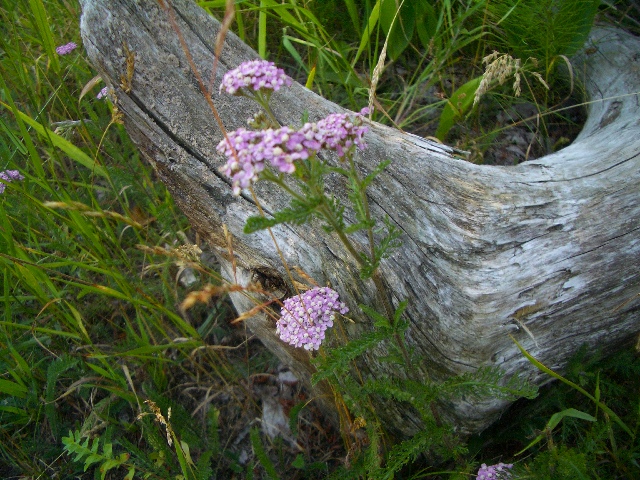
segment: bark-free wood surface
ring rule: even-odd
[[[584,82],[592,103],[584,130],[573,144],[552,155],[512,167],[478,166],[454,157],[450,148],[374,123],[365,138],[370,147],[356,158],[363,175],[385,158],[394,161],[369,190],[374,216],[388,215],[402,231],[403,247],[382,263],[382,274],[395,303],[408,298],[408,345],[430,361],[409,366],[415,374],[440,378],[486,366],[501,366],[509,375],[520,374],[539,384],[548,380],[525,360],[509,337],[510,333],[544,364],[559,370],[582,344],[611,351],[640,332],[638,258],[640,251],[640,105],[637,93],[640,82],[640,41],[618,30],[595,28],[582,56],[573,60],[575,75]],[[201,92],[161,0],[82,0],[82,36],[89,58],[115,92],[128,132],[157,172],[195,228],[220,255],[225,276],[234,279],[222,227],[226,225],[233,236],[237,282],[245,283],[269,276],[287,281],[282,264],[267,232],[243,235],[244,220],[258,211],[251,197],[234,198],[227,180],[217,170],[224,161],[214,150],[222,135]],[[373,284],[359,280],[356,266],[337,239],[314,226],[281,226],[272,230],[289,265],[300,267],[322,285],[330,282],[350,307],[353,323],[345,322],[346,333],[351,336],[372,328],[368,319],[358,314],[358,303],[374,303]],[[172,0],[175,21],[205,82],[210,81],[218,23],[188,0]],[[229,33],[213,83],[213,99],[228,131],[242,126],[258,107],[242,98],[218,95],[220,76],[243,61],[258,58],[256,53]],[[297,84],[273,95],[274,111],[282,124],[297,124],[305,110],[313,121],[342,109]],[[441,406],[442,412],[462,432],[478,431],[488,425],[507,404],[491,398],[481,402],[460,401]],[[287,347],[275,335],[273,321],[260,314],[248,321],[251,330],[276,354],[307,379],[312,371],[306,352]],[[388,403],[378,409],[386,425],[403,434],[413,433],[418,425],[415,415],[404,406]],[[374,377],[403,375],[399,368],[377,361],[386,351],[382,346],[359,361],[361,375]],[[266,213],[282,207],[289,201],[268,185],[258,184],[256,191]],[[322,384],[313,390],[329,418],[335,418],[332,395]],[[129,93],[122,90],[121,77],[127,72],[125,44],[136,59]],[[240,313],[255,305],[238,294],[233,299]],[[336,178],[329,187],[341,196],[342,182]]]

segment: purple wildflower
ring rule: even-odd
[[[65,55],[71,53],[76,47],[77,49],[77,44],[73,42],[69,42],[69,43],[62,45],[61,45],[56,48],[56,52],[60,55]]]
[[[102,88],[98,94],[97,93],[96,99],[101,99],[107,96],[108,94],[108,87],[106,86]]]
[[[226,155],[228,159],[226,164],[219,170],[232,180],[233,192],[234,195],[239,195],[242,189],[247,188],[257,180],[257,176],[264,168],[264,159],[259,155],[255,155],[255,151],[257,151],[256,144],[261,138],[263,132],[256,132],[241,128],[227,134],[227,137],[220,142],[217,147],[217,151]]]
[[[317,350],[325,337],[325,331],[332,326],[336,311],[342,314],[348,313],[348,307],[343,303],[339,301],[338,293],[327,287],[317,287],[296,296],[286,299],[281,312],[281,316],[276,325],[276,331],[282,340],[296,347],[302,347],[307,350]]]
[[[0,195],[5,191],[6,184],[14,181],[24,180],[24,176],[20,174],[19,170],[7,170],[0,172]]]
[[[283,86],[290,86],[293,80],[285,74],[283,70],[275,66],[273,62],[262,60],[255,60],[242,63],[236,68],[227,72],[223,77],[220,87],[220,91],[225,91],[230,94],[235,95],[241,95],[243,89],[251,89],[254,91],[266,90],[277,91]]]
[[[512,477],[509,471],[513,466],[513,464],[509,464],[499,463],[499,464],[488,466],[486,464],[482,464],[477,474],[477,480],[506,480]]]
[[[217,151],[227,156],[227,163],[219,170],[232,180],[233,191],[234,195],[239,195],[242,189],[247,188],[258,179],[258,174],[264,170],[266,160],[280,172],[290,174],[295,171],[295,161],[308,159],[324,148],[336,150],[340,158],[350,153],[355,146],[362,148],[366,147],[362,137],[368,129],[362,126],[362,111],[352,120],[349,114],[332,114],[317,123],[307,123],[299,131],[289,127],[252,131],[242,128],[229,133],[217,146]]]
[[[362,149],[367,148],[363,140],[363,135],[368,131],[368,127],[362,126],[362,116],[367,113],[368,109],[364,109],[359,113],[355,114],[355,118],[352,118],[350,114],[332,114],[321,120],[317,124],[318,138],[320,138],[324,148],[335,150],[339,157],[343,157],[352,150],[355,145]]]
[[[217,146],[217,151],[224,154],[228,159],[226,164],[221,168],[221,172],[232,180],[233,190],[234,195],[239,195],[241,190],[248,187],[257,180],[259,174],[265,167],[265,161],[267,161],[280,172],[289,174],[296,170],[294,164],[296,160],[307,159],[318,151],[320,144],[312,138],[308,138],[300,131],[296,131],[288,127],[282,127],[276,130],[270,129],[259,131],[252,131],[242,128],[229,133]]]

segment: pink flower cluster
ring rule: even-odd
[[[62,45],[61,45],[56,48],[56,52],[60,55],[66,55],[70,53],[76,48],[77,48],[77,44],[73,42],[69,42],[69,43]]]
[[[242,128],[229,133],[217,146],[217,151],[225,155],[228,159],[226,164],[221,168],[221,172],[232,180],[233,191],[234,195],[239,195],[242,189],[247,188],[258,179],[258,174],[264,170],[266,160],[280,172],[289,174],[295,172],[295,160],[304,160],[324,149],[336,150],[340,157],[351,151],[355,145],[363,149],[367,147],[362,138],[368,128],[361,125],[363,112],[356,114],[356,119],[352,121],[348,114],[332,114],[316,123],[307,123],[299,131],[288,127],[258,131],[252,131]]]
[[[2,180],[0,183],[0,194],[4,193],[6,187],[6,183],[11,183],[9,182],[23,180],[24,176],[20,174],[19,170],[6,170],[1,172],[0,173],[0,180]]]
[[[220,169],[226,176],[232,179],[234,195],[239,195],[241,190],[248,187],[257,180],[257,176],[265,168],[265,161],[269,161],[275,168],[284,173],[291,173],[295,170],[294,161],[307,158],[319,149],[319,143],[314,140],[312,135],[306,135],[301,131],[296,131],[288,127],[283,127],[275,130],[271,129],[259,131],[252,131],[242,128],[228,133],[227,138],[218,143],[217,150],[227,156],[228,162]]]
[[[223,77],[220,87],[220,91],[225,91],[230,94],[234,95],[238,95],[242,94],[242,89],[248,88],[255,91],[266,90],[277,91],[283,86],[290,86],[292,83],[292,79],[286,75],[282,69],[275,66],[273,62],[262,60],[255,60],[242,63],[238,67],[227,72]]]
[[[321,120],[316,125],[317,132],[316,136],[322,143],[322,148],[336,151],[339,157],[343,157],[356,145],[361,149],[365,149],[366,145],[363,140],[363,135],[368,131],[367,127],[362,126],[362,117],[369,112],[368,108],[364,108],[356,115],[353,121],[349,114],[332,114]]]
[[[511,478],[511,472],[508,471],[513,467],[513,464],[509,464],[499,463],[499,464],[488,466],[486,464],[482,464],[477,474],[477,480],[505,480]]]
[[[281,312],[281,318],[277,321],[276,332],[282,340],[296,347],[302,347],[307,350],[317,350],[325,337],[325,331],[332,326],[336,311],[345,315],[348,311],[348,307],[343,303],[339,301],[338,293],[327,287],[316,287],[297,296],[286,299]]]

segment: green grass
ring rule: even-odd
[[[277,362],[240,327],[227,324],[233,315],[224,299],[212,299],[185,312],[178,307],[189,291],[218,281],[214,264],[198,259],[184,259],[177,247],[195,244],[196,236],[153,171],[141,158],[107,100],[96,100],[99,82],[80,99],[82,90],[96,76],[81,47],[67,56],[57,56],[55,46],[74,41],[80,45],[78,4],[64,0],[0,1],[0,170],[18,169],[26,179],[9,183],[0,198],[0,302],[0,477],[97,478],[122,478],[129,473],[138,478],[261,478],[325,478],[337,469],[347,454],[357,457],[357,444],[341,445],[339,435],[324,426],[302,395],[290,407],[302,452],[281,441],[268,441],[251,423],[261,413],[255,390],[261,375],[276,372]],[[385,59],[386,68],[377,82],[378,120],[426,135],[434,135],[443,108],[454,91],[481,73],[480,61],[494,36],[484,2],[432,1],[433,12],[406,39],[391,27],[389,5],[374,1],[332,0],[322,2],[237,1],[236,30],[241,37],[317,92],[355,110],[366,105],[373,73],[389,31],[401,44]],[[515,459],[523,476],[552,468],[586,468],[591,478],[631,478],[638,473],[638,358],[628,350],[613,359],[591,364],[576,362],[568,377],[609,405],[633,433],[630,437],[592,404],[561,385],[546,389],[541,402],[516,405],[517,418],[468,443],[469,453],[446,465],[425,465],[420,458],[396,478],[468,478],[480,462]],[[568,417],[521,459],[511,456],[528,444],[553,414],[572,407],[588,413],[598,420],[592,424]],[[476,110],[461,127],[456,116],[452,133],[460,138],[473,131],[493,135]],[[144,400],[154,402],[173,428],[173,446],[167,445],[166,432]],[[513,105],[513,98],[501,89],[482,108]],[[194,270],[199,282],[186,288],[177,276],[185,265]],[[200,2],[216,13],[224,1]],[[347,13],[335,21],[336,8]]]
[[[571,55],[589,30],[597,2],[590,2],[586,11],[582,0],[562,0],[560,10],[551,2],[493,2],[466,0],[461,2],[406,0],[396,17],[396,0],[330,0],[319,2],[292,0],[277,2],[270,0],[242,0],[236,2],[237,33],[263,56],[280,64],[301,83],[339,104],[356,111],[369,104],[371,90],[375,88],[375,120],[424,136],[437,137],[472,153],[469,159],[478,162],[496,163],[491,152],[487,152],[496,141],[496,132],[529,131],[534,138],[525,158],[547,154],[566,145],[580,130],[571,124],[582,120],[580,107],[569,111],[569,115],[553,111],[581,102],[580,91],[568,76],[562,55]],[[524,81],[522,97],[515,98],[510,86],[493,87],[478,105],[471,109],[471,103],[460,105],[458,100],[473,93],[484,70],[481,58],[495,50],[522,56]],[[523,104],[541,115],[539,124],[513,110],[514,103]],[[221,17],[223,0],[197,2]],[[514,34],[521,24],[529,25],[530,39]],[[532,77],[533,73],[542,76],[553,88],[547,91]],[[541,41],[546,38],[555,38],[555,42]],[[333,15],[338,10],[346,15]],[[571,128],[557,127],[558,123]]]
[[[169,251],[196,240],[185,218],[177,211],[169,194],[148,165],[144,164],[121,124],[112,123],[112,108],[107,101],[94,99],[100,84],[80,99],[81,90],[95,75],[80,49],[60,57],[49,47],[73,41],[79,43],[78,6],[67,2],[3,2],[0,6],[2,29],[2,135],[0,139],[2,169],[18,169],[26,179],[9,184],[0,199],[0,268],[3,280],[1,294],[4,309],[0,323],[0,390],[3,400],[0,406],[2,477],[17,474],[49,477],[52,471],[68,476],[83,470],[61,451],[62,439],[70,430],[93,431],[112,442],[138,444],[145,424],[134,421],[143,400],[189,380],[201,385],[224,385],[248,376],[254,362],[263,369],[264,360],[254,361],[242,354],[233,359],[213,349],[199,350],[212,335],[220,336],[227,307],[218,301],[183,315],[177,307],[186,294],[177,277],[183,258],[152,253],[155,246]],[[216,281],[215,271],[197,261],[188,263],[202,282]],[[180,434],[187,435],[187,429],[198,430],[201,421],[182,422]],[[181,469],[171,463],[176,454],[167,450],[168,471]],[[195,453],[204,448],[203,440],[190,441]]]

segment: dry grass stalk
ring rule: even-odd
[[[377,108],[380,111],[397,127],[394,122],[376,98],[376,91],[379,80],[384,69],[387,54],[387,50],[389,38],[388,34],[376,65],[373,70],[370,88],[369,89],[369,99],[368,103],[369,115],[369,119],[372,119],[374,103]],[[396,11],[389,30],[389,34],[393,28],[398,17],[399,12],[403,5],[405,0],[402,0]]]
[[[386,58],[387,49],[388,41],[388,37],[384,44],[377,63],[373,71],[372,79],[371,84],[369,91],[369,99],[368,106],[370,119],[373,112],[373,108],[377,85],[383,70]]]
[[[156,421],[165,426],[166,430],[167,443],[170,447],[173,443],[172,439],[173,431],[171,426],[169,422],[171,415],[171,407],[169,407],[166,420],[160,409],[153,401],[149,400],[145,400],[145,402],[149,407],[155,417]],[[151,413],[140,413],[135,419],[139,419],[146,415],[148,415]]]
[[[501,54],[495,51],[483,58],[482,63],[487,65],[479,86],[475,93],[473,106],[475,106],[483,95],[490,90],[492,85],[496,83],[503,85],[512,76],[514,80],[513,87],[515,97],[521,96],[521,77],[524,72],[521,60],[513,57],[507,54]],[[539,73],[535,72],[529,72],[548,90],[548,85]],[[534,58],[530,58],[526,61],[530,61],[537,67],[537,62]]]

